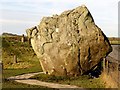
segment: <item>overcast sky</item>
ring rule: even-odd
[[[91,13],[93,17],[95,22],[102,30],[107,36],[109,36],[113,37],[113,36],[117,37],[118,35],[118,1],[120,0],[0,0],[0,29],[1,29],[0,33],[5,32],[13,33],[18,34],[25,34],[25,31],[26,29],[39,24],[42,17],[45,16],[51,16],[54,14],[59,14],[66,10],[75,8],[84,4],[87,6]]]

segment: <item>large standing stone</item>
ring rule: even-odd
[[[27,34],[31,41],[32,46],[40,61],[43,71],[51,75],[72,75],[70,76],[77,75],[81,75],[88,71],[92,69],[105,57],[112,51],[112,49],[109,42],[107,38],[103,33],[100,28],[96,25],[90,13],[87,8],[88,7],[82,6],[81,6],[71,10],[69,10],[64,12],[60,15],[55,15],[52,17],[44,17],[41,21],[39,25],[27,30]]]

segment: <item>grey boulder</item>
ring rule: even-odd
[[[98,65],[98,63],[112,51],[112,48],[107,38],[103,32],[101,30],[95,23],[89,11],[86,6],[83,5],[76,8],[75,9],[66,11],[59,15],[55,15],[51,17],[43,17],[39,25],[36,26],[31,28],[26,31],[29,38],[31,42],[33,48],[36,54],[40,61],[43,71],[48,74],[53,75],[67,76],[66,75],[72,76],[81,75],[89,71],[90,70],[94,69],[94,67]]]

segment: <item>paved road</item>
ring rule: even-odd
[[[120,45],[112,45],[113,50],[110,54],[110,56],[116,58],[114,59],[119,60],[120,52],[119,54],[120,50]]]
[[[109,60],[110,58],[112,62],[113,60],[118,62],[119,61],[120,63],[120,45],[112,45],[113,50],[107,57]]]

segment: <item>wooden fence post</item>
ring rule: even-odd
[[[106,58],[106,74],[110,73],[109,72],[109,62]]]
[[[105,61],[107,59],[103,58],[103,72],[107,71],[106,70],[106,66]]]
[[[21,40],[21,42],[24,42],[25,40],[24,34],[23,33]]]
[[[17,55],[14,55],[14,59],[13,63],[17,63]]]

